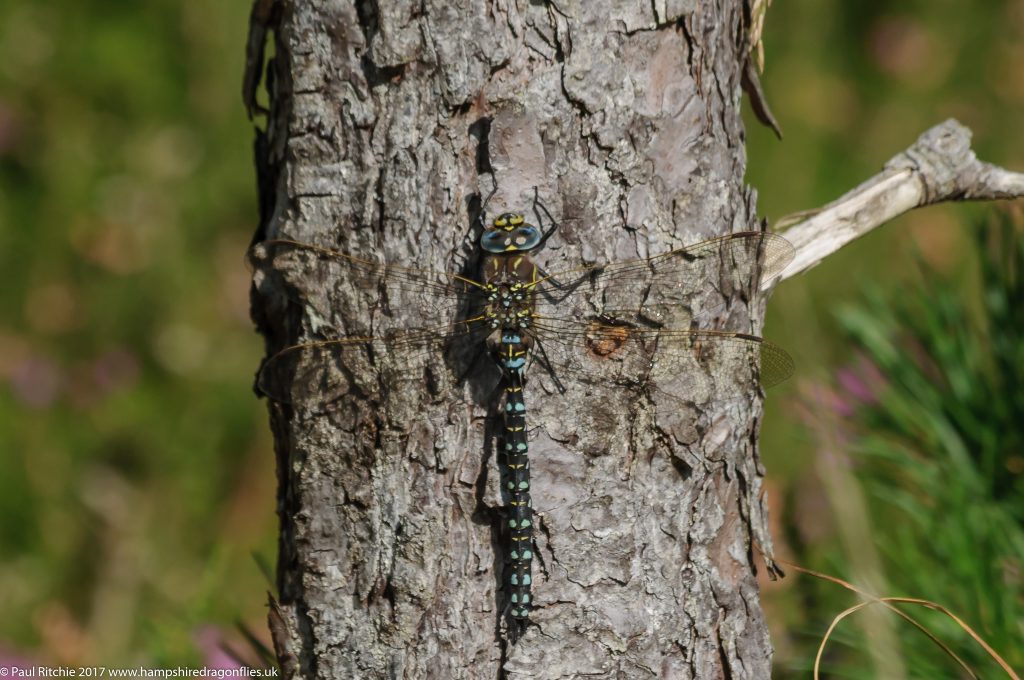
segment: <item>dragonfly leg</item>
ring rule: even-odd
[[[550,283],[552,287],[561,290],[564,284],[552,276],[548,274],[546,270],[540,266],[536,266],[537,274],[543,279],[545,283]],[[546,293],[546,297],[551,301],[551,296]],[[548,293],[547,288],[543,292]]]
[[[580,276],[569,284],[558,281],[552,277],[544,275],[547,278],[542,279],[544,283],[552,282],[551,287],[545,287],[541,289],[541,293],[549,303],[556,305],[560,303],[567,297],[576,291],[592,274],[588,272]],[[562,294],[557,296],[552,294],[552,289],[556,289]],[[539,267],[537,271],[541,272]]]
[[[541,247],[552,234],[557,230],[559,225],[555,220],[544,204],[540,201],[538,187],[534,185],[534,212],[538,220],[538,224],[543,230],[543,222],[538,208],[543,211],[551,224],[550,228],[544,233],[538,243],[537,247]]]
[[[476,221],[480,224],[481,229],[486,229],[486,207],[490,200],[498,192],[498,186],[495,180],[491,191],[484,200],[478,212]]]
[[[538,336],[533,336],[536,351],[531,354],[531,365],[533,360],[539,359],[551,377],[560,393],[564,394],[566,390],[565,386],[559,379],[553,365],[548,357],[543,344]]]

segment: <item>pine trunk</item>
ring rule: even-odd
[[[322,415],[270,403],[279,474],[278,506],[281,528],[277,599],[270,616],[277,652],[288,677],[321,678],[769,678],[771,651],[755,579],[754,542],[769,552],[757,444],[762,406],[753,381],[744,398],[690,412],[670,435],[656,429],[644,412],[599,407],[623,402],[614,383],[581,393],[566,375],[564,395],[546,377],[527,375],[534,505],[537,522],[533,623],[513,645],[504,616],[502,506],[496,467],[494,409],[486,380],[457,375],[439,355],[436,370],[397,390],[385,375],[371,376],[344,397],[344,407]],[[262,217],[256,242],[282,237],[332,247],[370,260],[459,272],[473,271],[480,203],[497,187],[486,212],[532,211],[534,190],[560,226],[537,261],[546,269],[648,256],[726,233],[757,229],[754,191],[744,185],[745,155],[740,106],[741,75],[747,62],[749,17],[742,0],[623,2],[449,2],[256,0],[246,92],[251,97],[262,69],[264,31],[273,32],[273,57],[265,65],[269,110],[256,147]],[[271,353],[289,344],[372,326],[375,314],[422,319],[430,307],[412,308],[300,267],[290,270],[264,262],[257,266],[252,300],[254,317]],[[757,333],[765,304],[755,282],[745,288],[707,282],[718,317],[698,320],[707,326]]]

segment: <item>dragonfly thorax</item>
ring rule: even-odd
[[[515,308],[491,308],[486,314],[491,329],[519,330],[528,328],[530,323],[530,311],[527,309]]]
[[[522,283],[517,281],[509,282],[492,283],[488,286],[490,294],[488,298],[491,303],[498,303],[507,308],[523,302],[526,298],[526,292]]]

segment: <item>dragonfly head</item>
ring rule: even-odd
[[[538,228],[525,222],[523,215],[515,213],[503,213],[494,220],[491,226],[486,229],[482,235],[480,241],[481,247],[486,251],[492,253],[502,253],[531,250],[541,242],[541,234]]]

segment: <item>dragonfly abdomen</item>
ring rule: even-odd
[[[507,361],[501,365],[506,374],[506,383],[504,405],[504,431],[503,442],[506,473],[505,482],[509,505],[508,519],[510,567],[508,571],[510,614],[514,619],[527,619],[531,603],[531,567],[533,544],[533,517],[530,494],[530,479],[526,422],[526,410],[523,394],[522,367],[510,368],[516,361]],[[510,344],[510,355],[516,353]]]

